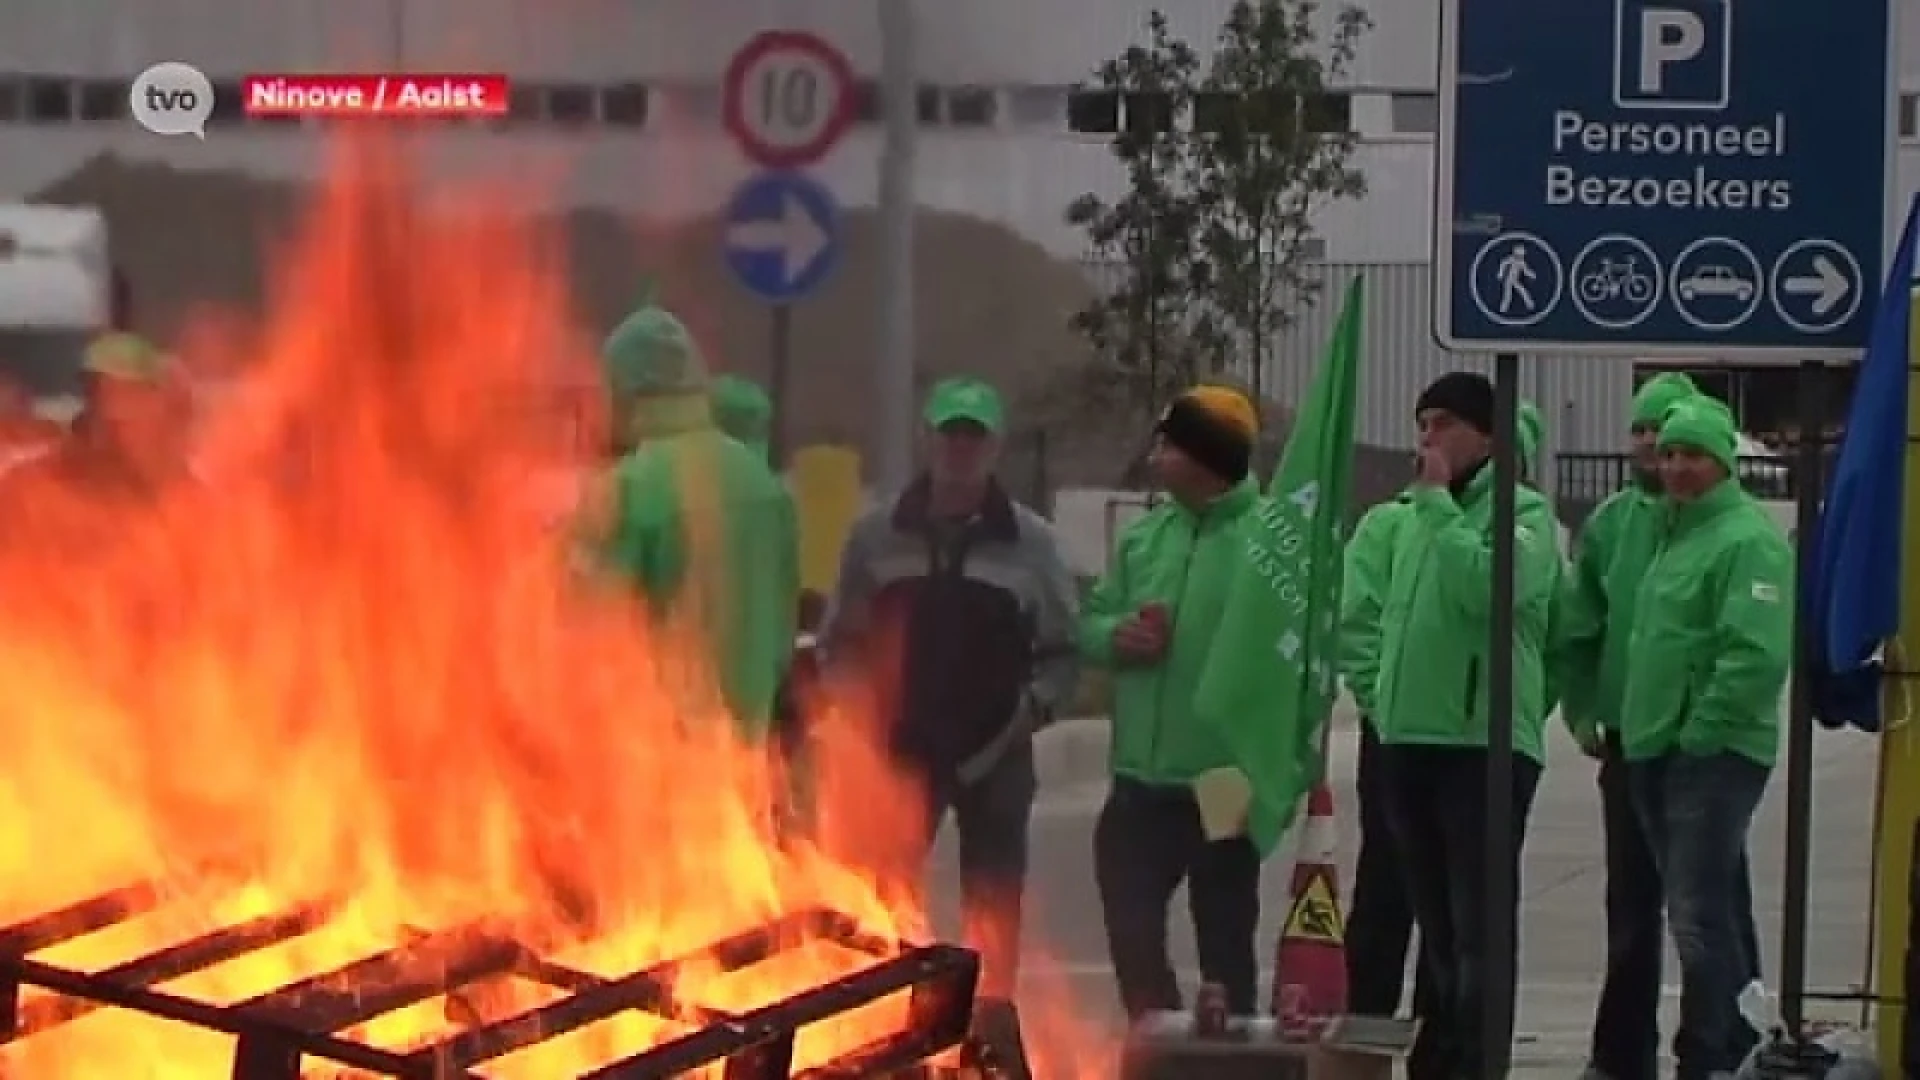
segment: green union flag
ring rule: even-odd
[[[1332,339],[1308,395],[1296,408],[1293,426],[1261,512],[1247,520],[1245,555],[1195,695],[1197,716],[1223,734],[1250,789],[1247,832],[1264,856],[1291,824],[1301,798],[1320,777],[1322,734],[1338,694],[1337,663],[1343,544],[1351,490],[1363,297],[1362,279],[1356,275],[1348,287]]]

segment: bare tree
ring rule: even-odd
[[[1205,223],[1199,243],[1214,288],[1212,298],[1241,358],[1256,398],[1266,399],[1272,348],[1300,307],[1313,301],[1321,284],[1305,254],[1315,215],[1328,202],[1364,195],[1364,175],[1350,163],[1357,139],[1347,118],[1346,96],[1333,91],[1351,69],[1360,36],[1372,25],[1363,11],[1350,5],[1328,12],[1318,0],[1237,0],[1221,30],[1207,73],[1196,89],[1190,177],[1198,215]]]

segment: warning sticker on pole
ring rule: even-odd
[[[1344,945],[1343,921],[1328,874],[1316,873],[1310,876],[1304,889],[1294,899],[1283,928],[1282,940],[1303,941],[1335,946]]]

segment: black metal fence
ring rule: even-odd
[[[1616,453],[1562,453],[1557,456],[1555,496],[1561,517],[1571,526],[1577,526],[1599,503],[1632,481],[1631,455]],[[1738,459],[1737,475],[1745,487],[1757,498],[1784,501],[1796,499],[1800,484],[1796,451],[1788,450],[1776,456],[1749,456]],[[1823,451],[1822,478],[1830,475],[1837,456],[1837,448],[1829,447]]]

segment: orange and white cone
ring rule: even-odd
[[[1323,782],[1312,789],[1300,834],[1290,888],[1291,902],[1276,950],[1273,1010],[1281,1032],[1288,1037],[1317,1038],[1328,1022],[1346,1012],[1348,991],[1343,918],[1336,864],[1337,833],[1332,792]]]

